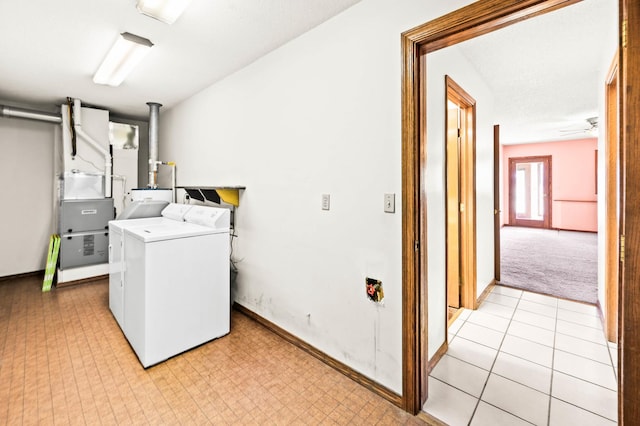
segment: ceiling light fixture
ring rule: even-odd
[[[112,86],[119,86],[122,82],[133,69],[148,52],[154,44],[147,39],[126,32],[121,34],[116,42],[112,47],[96,72],[93,78],[94,83]]]
[[[180,16],[188,6],[191,0],[137,0],[137,8],[139,12],[168,24],[173,24]]]

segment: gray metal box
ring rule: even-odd
[[[61,236],[60,255],[60,269],[64,269],[95,264],[108,263],[108,231],[103,231],[94,232],[82,232],[64,235]]]
[[[109,198],[86,200],[67,200],[61,201],[60,208],[60,226],[59,231],[60,235],[80,232],[104,230],[108,229],[108,221],[113,220],[114,216],[113,199]]]

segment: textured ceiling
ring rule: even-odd
[[[107,108],[122,115],[146,117],[148,113],[146,102],[155,101],[170,107],[248,64],[272,50],[346,9],[361,0],[195,0],[175,25],[167,25],[138,13],[133,0],[56,0],[5,1],[0,1],[0,101],[38,106],[48,110],[62,103],[67,96],[80,98],[85,103]],[[587,127],[586,119],[598,115],[597,99],[603,88],[603,75],[611,60],[611,38],[617,35],[617,2],[613,0],[585,0],[579,3],[457,45],[478,71],[495,95],[497,116],[505,143],[557,139],[565,136],[559,129],[581,129]],[[126,31],[150,39],[156,46],[120,87],[99,86],[92,83],[92,75],[118,34]],[[586,134],[573,134],[568,137],[584,137]]]
[[[585,0],[580,3],[502,29],[457,45],[481,75],[495,96],[496,121],[501,127],[501,142],[506,144],[559,139],[590,137],[588,133],[575,131],[588,128],[587,118],[598,116],[598,99],[604,91],[604,76],[612,60],[617,39],[617,2],[610,0]]]
[[[13,101],[34,105],[60,105],[67,96],[80,98],[85,103],[101,106],[125,115],[146,117],[148,110],[145,102],[154,101],[171,106],[239,69],[360,1],[353,0],[194,0],[175,24],[168,25],[138,13],[135,0],[2,0],[0,7],[0,100]],[[91,77],[120,32],[128,32],[150,39],[155,46],[120,87],[96,86]]]

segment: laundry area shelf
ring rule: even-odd
[[[221,201],[234,206],[235,207],[239,207],[239,197],[240,191],[247,188],[243,186],[175,186],[178,188],[185,190],[189,197],[203,202],[208,201],[221,205]]]

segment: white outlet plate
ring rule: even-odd
[[[330,195],[328,194],[322,194],[322,210],[330,210]]]
[[[391,213],[395,213],[395,194],[393,193],[385,193],[384,196],[384,212]]]

